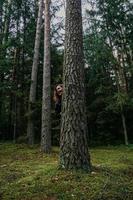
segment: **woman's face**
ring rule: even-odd
[[[61,96],[63,91],[63,87],[61,85],[57,85],[56,90],[58,95]]]

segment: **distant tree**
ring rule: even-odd
[[[41,150],[46,153],[50,153],[51,149],[51,64],[50,59],[51,61],[50,50],[50,11],[50,7],[51,1],[49,0],[45,0],[45,11],[44,9],[45,17],[44,36],[44,55],[43,74],[43,88],[42,107],[42,121],[41,140]]]
[[[101,26],[106,32],[106,39],[112,51],[115,61],[114,67],[116,83],[117,83],[117,92],[118,94],[116,100],[118,100],[117,103],[118,106],[120,111],[122,122],[124,136],[125,140],[125,144],[128,145],[128,138],[126,121],[125,112],[125,102],[124,102],[126,98],[124,97],[128,97],[128,88],[127,77],[126,68],[129,67],[129,69],[132,65],[131,46],[131,42],[128,42],[129,36],[129,31],[127,25],[128,24],[130,24],[130,4],[131,6],[130,1],[126,1],[126,2],[122,0],[120,1],[116,0],[114,4],[112,1],[105,1],[102,5],[100,0],[98,2],[98,7],[100,11],[103,21],[102,25]]]
[[[1,49],[0,54],[0,60],[2,61],[1,64],[0,79],[0,83],[3,83],[4,79],[4,74],[2,68],[3,66],[3,69],[5,64],[4,62],[5,56],[6,58],[7,45],[9,34],[9,30],[10,22],[11,12],[12,0],[8,0],[7,2],[4,2],[4,0],[2,0],[0,4],[0,37],[1,35],[0,40]],[[2,99],[1,97],[0,100],[0,117],[1,119],[2,103],[3,105]],[[2,89],[0,92],[0,96],[2,97],[3,96]]]
[[[38,15],[36,31],[35,45],[34,50],[34,55],[32,68],[31,79],[30,91],[29,100],[28,120],[27,131],[28,143],[32,145],[34,142],[34,117],[35,119],[34,115],[35,109],[36,96],[37,78],[38,67],[39,55],[39,51],[41,35],[42,18],[43,10],[43,0],[40,0],[39,5]]]
[[[104,1],[104,2],[100,0],[96,1],[90,0],[89,5],[90,8],[87,12],[88,23],[88,27],[85,31],[89,34],[85,38],[85,50],[86,60],[89,64],[88,75],[88,81],[90,81],[90,86],[95,83],[94,90],[93,100],[95,103],[95,98],[102,98],[104,104],[102,112],[112,112],[119,115],[121,126],[123,130],[126,145],[128,144],[127,125],[128,123],[126,119],[126,112],[130,105],[132,108],[129,98],[129,85],[130,79],[132,72],[132,42],[131,37],[132,23],[130,23],[132,16],[131,12],[132,8],[130,1],[116,0],[114,3],[110,0]],[[104,136],[106,120],[101,117],[104,129],[102,133]],[[113,126],[118,128],[120,125],[114,123]],[[92,102],[93,106],[95,104]],[[119,128],[120,132],[122,130]],[[98,115],[101,113],[97,113]],[[106,131],[109,132],[109,130]]]
[[[64,89],[63,96],[62,121],[61,129],[60,146],[60,167],[67,169],[79,169],[90,170],[91,166],[90,165],[90,159],[88,150],[87,137],[87,122],[86,117],[85,94],[84,71],[83,45],[82,34],[82,28],[81,5],[81,0],[74,1],[76,0],[66,0],[66,9],[65,42],[64,62],[63,77],[63,85]]]

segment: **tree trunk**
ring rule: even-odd
[[[41,144],[41,150],[46,153],[50,153],[51,149],[51,79],[50,54],[50,0],[45,0],[45,19],[44,38],[44,57],[43,76],[43,89],[42,108],[42,127]]]
[[[122,123],[123,127],[124,135],[125,144],[128,145],[129,144],[128,141],[127,130],[126,123],[125,116],[122,110],[121,113]]]
[[[66,17],[65,50],[64,58],[63,81],[63,85],[64,89],[63,96],[62,122],[61,128],[60,149],[60,164],[61,168],[70,169],[79,169],[90,170],[91,166],[90,165],[90,159],[88,150],[87,139],[87,121],[85,103],[85,95],[84,74],[84,70],[83,49],[82,28],[81,5],[81,0],[66,0]]]
[[[13,140],[14,144],[16,142],[17,128],[17,94],[18,78],[18,71],[19,61],[20,55],[20,51],[17,47],[14,52],[14,62],[12,72],[12,89],[10,98],[11,104],[9,105],[11,105],[10,109],[11,113],[9,114],[11,114],[10,119],[11,120],[10,125],[10,132],[12,135]]]
[[[14,109],[13,107],[14,111],[14,114],[13,112],[14,116],[13,129],[13,142],[16,143],[16,139],[17,135],[16,136],[17,132],[17,97],[15,94],[14,99]]]
[[[1,2],[0,5],[1,3],[0,8],[0,36],[1,34],[0,40],[0,44],[2,44],[2,49],[1,53],[0,58],[3,59],[6,57],[7,48],[6,43],[8,40],[9,30],[10,20],[11,10],[12,0],[8,0],[6,5],[7,7],[4,14],[4,10],[3,5],[4,1]],[[4,92],[0,91],[0,98],[1,96],[0,105],[0,119],[2,116],[2,108],[4,103],[2,99],[3,95],[3,93]],[[1,77],[0,82],[3,82],[4,80],[4,73],[1,73]],[[2,28],[2,19],[4,15],[4,24]],[[3,31],[3,35],[2,37],[2,33]]]
[[[118,61],[119,63],[118,68],[119,84],[119,92],[121,92],[126,95],[128,96],[128,87],[126,78],[126,74],[124,72],[125,67],[123,58],[122,57],[122,53],[121,51],[118,55]],[[128,139],[127,128],[125,116],[124,111],[124,106],[122,106],[121,109],[121,114],[123,129],[124,136],[125,140],[123,141],[125,141],[125,145],[128,145]]]
[[[124,60],[122,59],[122,55],[123,51],[119,52],[121,51],[118,49],[117,50],[117,58],[115,55],[113,51],[113,44],[111,39],[109,36],[109,43],[112,50],[113,55],[115,59],[116,59],[118,64],[117,65],[117,69],[116,67],[114,68],[116,79],[116,81],[118,92],[120,92],[124,94],[128,95],[128,87],[126,78],[126,74],[124,72],[125,65],[124,64]],[[122,120],[123,132],[125,140],[125,144],[128,145],[128,139],[127,128],[125,116],[124,111],[124,106],[121,106],[120,111],[121,118]],[[107,27],[108,29],[108,26]]]
[[[2,32],[3,26],[2,28],[3,15],[3,5],[4,1],[3,0],[0,4],[0,35],[2,36]],[[2,38],[1,36],[0,39],[0,46],[2,43]]]
[[[28,119],[27,131],[28,143],[31,145],[35,144],[34,143],[34,131],[35,133],[34,126],[34,118],[36,95],[37,77],[38,68],[39,52],[40,43],[41,31],[42,20],[43,6],[43,0],[40,0],[39,10],[38,12],[38,16],[36,32],[35,46],[34,51],[34,55],[32,68],[31,79],[30,93],[29,98],[29,102]]]
[[[3,41],[3,45],[5,45],[5,43],[6,43],[8,39],[9,31],[10,20],[11,10],[12,0],[8,0],[7,5],[7,9],[5,14],[5,18],[4,22],[5,20],[4,25],[4,29],[3,33],[4,33]],[[6,54],[6,50],[5,48],[5,52]]]

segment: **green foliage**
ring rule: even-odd
[[[129,137],[132,142],[132,136],[130,136],[130,132],[132,132],[131,117],[132,119],[132,110],[133,106],[132,101],[132,92],[133,88],[132,81],[132,57],[130,53],[132,50],[132,41],[130,34],[132,31],[132,24],[130,24],[130,21],[133,16],[132,13],[132,4],[130,1],[126,1],[120,0],[113,2],[110,0],[100,1],[102,0],[95,1],[91,0],[88,4],[91,8],[86,12],[88,21],[88,25],[85,32],[84,40],[85,60],[89,67],[86,70],[86,83],[87,87],[86,91],[87,95],[87,103],[88,113],[91,113],[88,118],[89,136],[90,144],[98,144],[102,143],[106,144],[115,143],[121,143],[123,139],[122,138],[122,132],[123,130],[121,118],[121,112],[123,112],[126,118],[127,132],[129,132]]]
[[[107,105],[106,110],[111,110],[116,113],[120,113],[122,109],[126,107],[128,104],[129,106],[129,99],[128,95],[120,92],[119,92],[117,93],[116,93],[112,96],[108,98],[107,99]]]

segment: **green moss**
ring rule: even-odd
[[[80,171],[67,171],[58,169],[58,155],[59,151],[58,148],[54,148],[52,154],[48,155],[42,154],[37,146],[30,148],[25,145],[0,144],[0,199],[5,200],[12,200],[10,199],[19,200],[43,200],[105,200],[132,200],[133,194],[133,181],[131,177],[133,177],[133,147],[126,147],[122,146],[118,147],[95,148],[90,151],[92,160],[93,167],[93,171],[91,174]]]

